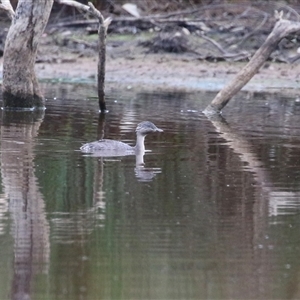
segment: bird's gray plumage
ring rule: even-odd
[[[145,136],[150,133],[155,132],[162,132],[163,130],[155,126],[151,121],[145,121],[138,124],[136,129],[136,133],[137,137],[136,144],[135,146],[131,146],[127,144],[120,141],[113,140],[107,139],[103,139],[96,141],[84,144],[80,149],[83,153],[97,153],[101,152],[105,153],[105,156],[112,155],[130,155],[134,154],[138,151],[145,151],[144,142]]]

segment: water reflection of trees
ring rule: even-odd
[[[54,241],[58,244],[55,255],[59,258],[63,250],[66,257],[69,251],[74,251],[77,256],[90,256],[96,258],[101,267],[90,264],[88,268],[96,272],[98,282],[105,282],[105,286],[94,286],[93,281],[83,280],[88,289],[99,295],[106,295],[119,292],[132,298],[154,298],[156,292],[186,297],[227,298],[242,299],[246,294],[248,298],[271,298],[273,289],[273,278],[281,276],[273,270],[279,257],[273,251],[279,242],[270,238],[270,198],[275,183],[277,192],[291,185],[297,192],[299,183],[281,177],[278,170],[289,175],[289,167],[294,175],[299,171],[291,166],[297,157],[297,117],[290,114],[297,114],[297,104],[283,99],[274,99],[270,96],[263,100],[273,103],[268,105],[260,101],[255,111],[254,106],[246,104],[234,109],[240,112],[234,117],[230,116],[228,121],[238,143],[233,145],[213,127],[211,122],[196,114],[186,112],[192,108],[185,105],[179,95],[178,99],[171,99],[167,109],[178,112],[168,119],[163,118],[163,128],[168,128],[161,139],[161,154],[157,157],[149,155],[146,161],[155,163],[164,170],[152,184],[137,184],[133,171],[134,159],[129,163],[105,161],[99,158],[86,158],[71,152],[71,158],[62,157],[57,162],[49,161],[48,176],[53,168],[53,180],[49,176],[44,184],[50,210],[55,212],[52,219]],[[130,118],[125,117],[127,106],[117,108],[116,115],[109,127],[110,133],[120,134],[120,119],[130,123],[137,118],[145,118],[153,105],[150,95],[142,110],[137,101],[130,102]],[[75,129],[70,127],[70,136],[88,139],[95,138],[95,132],[90,130],[96,124],[95,119],[87,118]],[[51,182],[57,182],[57,169],[52,166],[57,163],[64,170],[60,185],[61,196],[52,197]],[[68,266],[67,275],[76,284],[76,266]],[[167,113],[163,100],[154,103],[163,116]],[[58,126],[63,126],[73,117],[66,114],[62,123],[54,122]],[[274,134],[264,136],[264,130],[270,126]],[[97,239],[97,246],[88,247],[90,239]],[[84,269],[83,274],[89,274],[89,269]],[[235,151],[236,145],[242,151]]]
[[[5,198],[9,205],[10,218],[12,219],[11,233],[14,240],[14,257],[13,268],[14,272],[12,282],[12,299],[30,299],[32,281],[35,275],[48,272],[50,248],[49,243],[49,226],[46,216],[44,201],[39,189],[39,185],[36,178],[34,160],[35,154],[34,150],[35,142],[43,116],[43,111],[29,112],[19,112],[5,111],[2,113],[1,136],[1,168],[2,182],[4,189]]]

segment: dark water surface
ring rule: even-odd
[[[214,96],[210,93],[140,93],[133,90],[121,91],[110,89],[107,100],[110,111],[104,118],[99,116],[94,87],[86,85],[44,85],[48,108],[43,112],[1,112],[0,269],[0,299],[250,299],[300,299],[300,99],[277,94],[245,93],[235,98],[224,111],[224,119],[209,120],[200,113]],[[115,139],[134,144],[136,124],[147,119],[165,131],[146,137],[146,148],[152,151],[144,154],[145,167],[136,167],[136,156],[100,158],[83,155],[78,150],[82,143],[103,137]]]

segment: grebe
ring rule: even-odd
[[[138,153],[145,152],[145,148],[144,141],[147,134],[154,132],[163,132],[163,130],[155,126],[152,122],[148,121],[143,121],[137,125],[136,132],[137,137],[135,146],[131,146],[127,144],[120,141],[113,140],[107,139],[103,139],[85,144],[81,146],[80,150],[85,153],[96,153],[101,155],[102,151],[105,156],[114,155],[122,156],[123,155],[133,155]]]

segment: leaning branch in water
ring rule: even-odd
[[[98,34],[98,42],[99,46],[98,59],[98,92],[99,108],[102,113],[106,111],[105,92],[105,75],[106,53],[106,37],[107,29],[111,21],[111,18],[104,19],[100,11],[96,9],[92,3],[90,2],[86,5],[80,3],[72,0],[55,0],[60,4],[68,5],[86,13],[90,13],[93,16],[97,18],[99,23]]]
[[[295,22],[287,20],[282,19],[282,12],[280,13],[276,12],[277,21],[272,31],[269,35],[266,40],[263,44],[257,51],[248,63],[237,75],[232,81],[219,92],[213,100],[210,105],[207,106],[204,112],[207,116],[217,114],[221,112],[221,111],[234,95],[242,89],[258,71],[259,69],[264,63],[275,49],[279,42],[285,37],[300,30],[300,22]]]

